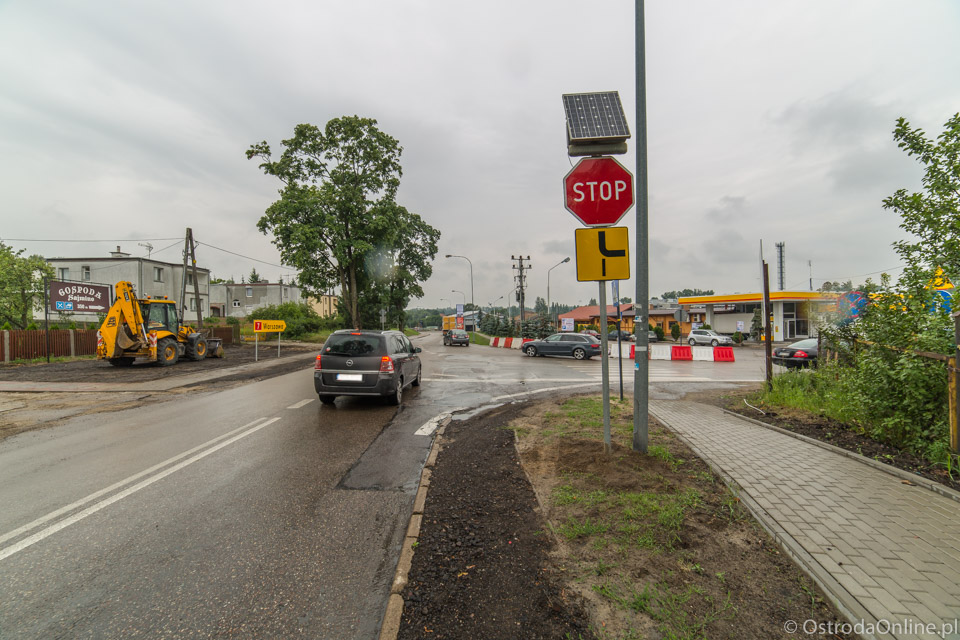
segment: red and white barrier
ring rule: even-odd
[[[648,360],[674,360],[728,362],[733,362],[735,358],[732,347],[691,346],[682,344],[658,343],[648,344]],[[621,343],[620,353],[617,352],[616,342],[611,341],[611,358],[634,359],[635,343]]]

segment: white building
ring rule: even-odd
[[[179,302],[183,283],[184,271],[183,264],[176,264],[143,257],[132,257],[118,246],[116,251],[110,252],[110,257],[50,258],[45,259],[55,270],[57,280],[80,283],[109,285],[112,291],[117,281],[128,281],[132,283],[138,297],[166,298]],[[200,298],[200,311],[205,317],[209,315],[210,303],[210,269],[196,267]],[[187,281],[187,297],[185,318],[189,319],[191,311],[195,315],[197,311],[193,285],[193,269],[189,266],[186,271]],[[96,319],[90,314],[59,315],[55,310],[50,310],[51,318],[62,318],[68,321],[89,322]]]
[[[215,317],[229,317],[244,318],[256,309],[264,306],[277,305],[288,302],[301,303],[306,301],[299,287],[294,285],[279,283],[258,282],[254,283],[229,284],[223,283],[210,285],[211,315]]]

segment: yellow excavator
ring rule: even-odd
[[[190,325],[181,325],[175,302],[164,297],[137,299],[131,282],[122,281],[115,284],[116,298],[97,334],[97,358],[106,360],[113,366],[131,366],[137,358],[153,361],[162,366],[174,365],[182,356],[192,360],[201,360],[207,357],[221,357],[223,353],[221,339],[207,337]]]

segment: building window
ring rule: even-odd
[[[187,275],[186,282],[188,286],[193,286],[194,282],[193,280],[193,276],[192,272],[189,272],[185,275]]]
[[[69,268],[58,268],[58,278],[61,280],[68,280],[69,278]]]
[[[84,281],[91,281],[91,270],[89,266],[81,266],[81,279]]]
[[[191,297],[190,300],[190,311],[197,311],[197,307],[196,305],[197,301],[195,297]],[[200,305],[200,310],[203,311],[203,301],[201,298]]]
[[[245,289],[245,293],[246,297],[253,297],[253,291],[252,287],[246,287]]]
[[[160,283],[164,282],[164,272],[163,268],[157,267],[153,267],[154,282],[160,282]]]
[[[236,299],[234,299],[232,303],[233,308],[239,308],[240,306],[240,301]]]

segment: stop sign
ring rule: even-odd
[[[565,207],[586,227],[615,225],[633,205],[632,174],[613,157],[605,156],[582,158],[564,178],[564,187]]]

